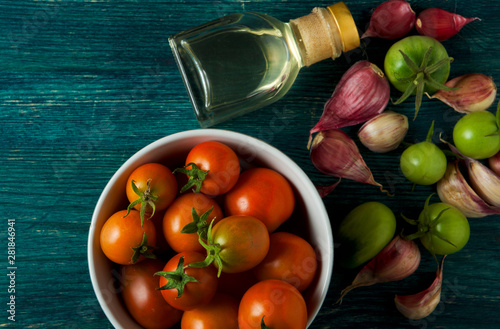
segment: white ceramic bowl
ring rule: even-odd
[[[239,155],[243,167],[248,166],[264,166],[278,171],[288,179],[294,190],[296,197],[296,211],[292,217],[303,224],[299,229],[302,234],[313,246],[317,252],[319,263],[316,279],[304,294],[309,312],[308,327],[317,314],[326,296],[332,275],[333,265],[333,240],[329,218],[322,200],[311,181],[299,166],[283,153],[265,142],[243,134],[230,131],[214,129],[197,129],[173,134],[154,142],[140,150],[124,163],[112,177],[101,194],[94,211],[88,238],[88,262],[92,284],[99,303],[112,325],[116,328],[130,329],[141,328],[131,317],[121,302],[116,286],[116,270],[100,249],[99,233],[105,221],[116,211],[123,209],[124,192],[127,178],[136,167],[149,162],[161,162],[173,169],[182,165],[188,151],[198,143],[209,140],[219,141],[229,146]]]

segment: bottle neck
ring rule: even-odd
[[[320,61],[330,58],[334,59],[340,56],[343,51],[351,50],[345,48],[342,32],[337,19],[330,9],[323,8],[314,8],[310,14],[296,19],[292,19],[289,23],[295,36],[295,40],[300,51],[304,66],[309,66]],[[358,35],[356,30],[355,36]],[[358,38],[358,46],[359,44],[359,36]]]

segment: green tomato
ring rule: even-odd
[[[426,206],[419,216],[418,223],[418,230],[424,234],[420,238],[422,245],[433,254],[446,255],[454,253],[462,249],[468,242],[470,234],[470,227],[467,219],[460,210],[448,204],[439,202]]]
[[[442,44],[438,41],[432,38],[425,36],[420,36],[416,35],[407,37],[393,44],[387,52],[384,63],[384,68],[387,78],[395,88],[402,92],[406,91],[408,87],[412,84],[412,81],[407,81],[401,80],[412,76],[413,72],[405,61],[403,56],[400,51],[404,52],[417,66],[420,66],[428,49],[432,46],[432,51],[428,60],[428,67],[444,59],[448,58],[448,53]],[[449,62],[429,75],[441,84],[447,81],[450,71],[450,64]],[[426,85],[424,89],[425,92],[433,93],[438,90],[429,85]]]
[[[433,143],[428,141],[424,141],[410,146],[402,153],[400,160],[400,166],[403,174],[407,179],[416,184],[423,185],[431,185],[439,181],[445,174],[447,166],[447,160],[443,151]]]
[[[491,157],[500,151],[500,135],[498,122],[494,114],[488,111],[479,111],[466,114],[455,125],[453,131],[453,140],[456,147],[462,154],[475,159],[485,159]]]
[[[346,268],[355,268],[370,260],[374,257],[391,241],[394,236],[396,228],[396,219],[392,210],[382,203],[373,201],[361,204],[352,210],[344,219],[341,223],[337,232],[336,241],[340,244],[339,249],[339,261],[341,265]]]
[[[405,38],[393,44],[388,51],[384,60],[384,68],[387,78],[394,87],[404,94],[393,104],[400,104],[411,95],[416,95],[415,100],[415,118],[417,115],[422,101],[423,93],[426,92],[432,94],[438,90],[453,90],[444,85],[448,78],[450,71],[450,64],[454,58],[449,57],[447,52],[443,45],[438,41],[432,38],[426,36],[414,35]]]

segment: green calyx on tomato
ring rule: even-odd
[[[213,219],[212,222],[209,224],[206,236],[207,236],[206,243],[203,240],[199,235],[199,242],[207,251],[207,256],[205,260],[201,262],[198,262],[189,264],[190,267],[199,268],[210,266],[215,260],[216,266],[218,269],[217,277],[220,277],[223,267],[223,263],[221,258],[220,253],[222,249],[220,245],[214,242],[212,235],[212,229]]]
[[[178,292],[177,298],[179,298],[183,295],[184,289],[186,284],[190,282],[195,282],[199,283],[199,281],[195,278],[186,274],[184,270],[184,257],[180,257],[177,267],[175,271],[160,271],[155,273],[155,275],[162,276],[169,281],[166,284],[160,287],[156,290],[161,290],[176,289]]]
[[[461,211],[451,205],[442,202],[430,204],[430,199],[435,194],[432,194],[426,199],[424,208],[420,214],[418,220],[413,220],[408,218],[403,215],[402,216],[407,222],[418,227],[416,232],[405,237],[405,239],[410,240],[419,238],[424,247],[433,255],[446,255],[454,253],[462,249],[468,241],[470,234],[470,229],[468,221]]]
[[[148,245],[148,241],[146,233],[145,234],[144,232],[142,241],[140,245],[136,247],[131,248],[135,251],[134,252],[131,259],[131,263],[134,264],[138,261],[141,255],[147,258],[154,259],[156,259],[156,256],[150,251],[156,247]]]
[[[194,187],[192,192],[199,193],[201,189],[203,181],[205,180],[207,175],[209,171],[204,171],[199,168],[195,163],[189,163],[182,168],[178,168],[173,171],[174,174],[178,172],[188,175],[188,182],[181,188],[180,192],[183,193],[189,189]],[[186,168],[190,166],[192,168]]]
[[[265,324],[264,317],[266,316],[263,316],[261,320],[261,329],[271,329]]]
[[[130,203],[127,208],[127,212],[126,217],[130,212],[137,204],[141,203],[140,211],[141,225],[142,227],[144,223],[146,210],[148,206],[152,209],[151,213],[150,218],[154,216],[156,207],[154,202],[158,200],[158,196],[152,194],[150,185],[151,183],[151,178],[147,182],[147,187],[145,191],[141,191],[136,185],[134,180],[131,181],[131,185],[134,192],[136,194],[140,197],[139,198]]]
[[[450,69],[450,64],[454,59],[448,56],[447,52],[440,42],[432,38],[424,36],[409,36],[395,43],[388,51],[385,58],[384,63],[385,72],[388,79],[394,87],[404,94],[393,104],[399,104],[403,102],[412,94],[416,95],[415,104],[415,114],[414,118],[416,118],[421,105],[424,92],[432,93],[438,90],[453,90],[457,89],[444,85],[449,75]]]
[[[209,224],[208,226],[207,219],[214,208],[213,205],[212,207],[200,216],[199,216],[194,207],[192,209],[192,213],[193,221],[185,226],[181,229],[181,233],[198,233],[199,238],[206,241],[207,239]]]
[[[445,174],[447,166],[447,161],[445,153],[431,141],[434,133],[434,122],[433,120],[425,141],[414,144],[410,146],[401,154],[400,161],[400,167],[403,174],[407,179],[415,184],[424,185],[432,185],[441,179]]]

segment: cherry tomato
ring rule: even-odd
[[[226,216],[235,215],[242,215],[253,216],[264,222],[271,234],[274,231],[292,215],[294,209],[295,201],[294,193],[290,184],[282,175],[275,171],[267,168],[254,168],[243,172],[234,188],[226,194],[224,204],[225,212]]]
[[[155,274],[160,276],[159,283],[163,298],[173,307],[184,311],[196,308],[210,301],[216,293],[217,287],[217,274],[216,269],[212,266],[198,268],[188,267],[190,263],[200,262],[204,260],[206,256],[197,252],[190,251],[179,253],[169,260],[161,272]],[[167,288],[167,284],[176,286],[173,288]],[[174,275],[169,277],[169,273]]]
[[[447,160],[443,151],[431,141],[432,139],[434,131],[434,122],[433,120],[425,141],[414,144],[408,147],[402,154],[400,158],[400,165],[402,172],[407,179],[416,184],[423,185],[432,185],[441,179],[445,174],[447,166]]]
[[[231,148],[224,144],[216,141],[207,141],[199,144],[190,150],[187,156],[184,169],[177,169],[177,171],[185,173],[190,177],[188,184],[183,187],[181,191],[195,186],[197,192],[201,192],[208,195],[214,196],[223,194],[230,190],[237,182],[240,172],[240,165],[239,160],[236,154]]]
[[[425,36],[410,36],[400,40],[392,45],[386,55],[384,63],[385,72],[388,79],[395,88],[403,93],[412,83],[412,81],[402,80],[412,75],[412,71],[405,61],[403,56],[400,51],[402,51],[419,67],[430,47],[432,48],[427,66],[430,66],[448,57],[448,53],[442,44],[438,41],[432,38]],[[450,62],[429,75],[438,82],[443,84],[447,81],[450,71]],[[426,84],[424,91],[431,93],[438,91]]]
[[[485,159],[491,157],[500,151],[500,131],[499,124],[494,114],[488,111],[479,111],[466,114],[455,125],[453,131],[453,140],[456,147],[462,154],[475,159]]]
[[[430,196],[426,201],[424,208],[420,214],[418,220],[418,232],[408,237],[419,237],[424,247],[433,254],[445,255],[454,253],[462,249],[468,242],[470,234],[470,229],[468,221],[464,214],[459,210],[453,206],[445,203],[440,202],[429,205]]]
[[[221,271],[227,273],[234,273],[243,272],[254,267],[264,259],[269,249],[269,234],[265,225],[259,220],[250,216],[230,216],[220,220],[213,228],[209,240],[209,246],[213,247],[217,249],[216,258],[219,257],[220,263],[215,260],[214,264]]]
[[[185,311],[182,317],[181,324],[181,329],[211,329],[215,328],[220,329],[238,329],[238,311],[239,301],[234,297],[230,295],[219,293],[217,293],[213,298],[211,302],[203,305],[192,310]]]
[[[164,263],[159,260],[148,259],[144,261],[133,265],[122,266],[120,280],[121,292],[125,306],[132,316],[140,325],[146,329],[167,329],[171,327],[181,320],[183,312],[170,306],[163,298],[161,292],[157,289],[159,286],[159,278],[153,274],[162,270]]]
[[[416,184],[423,185],[432,185],[441,179],[445,174],[447,166],[447,160],[443,151],[437,146],[431,142],[427,141],[423,141],[412,145],[403,151],[400,160],[400,165],[402,172],[407,179]]]
[[[396,228],[396,219],[394,214],[390,208],[379,202],[366,202],[354,208],[348,214],[342,221],[337,231],[336,243],[339,243],[338,254],[338,259],[341,265],[346,268],[355,268],[370,260],[374,257],[393,239]]]
[[[104,224],[100,233],[100,242],[101,248],[108,259],[118,264],[125,265],[132,264],[143,260],[145,256],[152,257],[151,250],[156,244],[156,230],[153,222],[147,220],[141,227],[141,219],[138,210],[133,210],[126,216],[128,210],[122,210],[112,215]]]
[[[316,254],[312,246],[305,240],[297,235],[286,232],[276,232],[270,235],[270,243],[269,252],[261,263],[253,269],[257,279],[261,281],[268,279],[278,279],[286,281],[302,292],[311,284],[315,276],[317,268],[317,261]]]
[[[166,209],[175,198],[177,194],[177,181],[170,169],[163,165],[158,163],[148,163],[136,168],[130,175],[126,184],[126,194],[131,206],[143,213],[152,213]],[[143,220],[144,222],[144,215],[142,215]]]
[[[305,329],[307,324],[307,309],[305,301],[300,292],[290,284],[284,281],[272,279],[259,282],[250,288],[241,299],[239,307],[238,319],[239,329],[261,329],[261,323],[263,319],[266,326],[273,329]]]
[[[188,251],[206,252],[204,248],[198,241],[198,233],[181,233],[181,230],[187,225],[193,222],[193,215],[192,210],[194,208],[198,216],[201,216],[212,208],[213,208],[206,219],[207,225],[214,220],[214,224],[223,218],[223,214],[221,208],[215,200],[201,193],[188,193],[177,198],[167,209],[163,218],[163,233],[170,247],[177,252]]]
[[[438,40],[426,36],[414,35],[400,40],[392,45],[387,52],[384,61],[384,70],[387,78],[395,88],[404,93],[402,97],[394,103],[398,104],[405,100],[411,94],[416,95],[415,116],[416,118],[422,98],[424,92],[431,94],[435,93],[439,89],[448,88],[443,85],[447,80],[450,72],[450,64],[452,60],[449,56],[444,46]],[[442,66],[435,67],[439,62]]]

